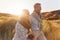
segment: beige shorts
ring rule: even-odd
[[[34,30],[36,31],[33,31],[34,39],[35,40],[47,40],[43,32],[38,30]]]

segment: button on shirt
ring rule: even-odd
[[[31,18],[30,18],[32,26],[31,29],[34,30],[39,30],[40,29],[39,26],[39,21],[36,19],[37,18],[40,20],[40,15],[38,15],[38,14],[34,12],[34,13],[31,14]],[[34,15],[35,16],[37,17],[35,18]]]

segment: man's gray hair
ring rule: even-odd
[[[34,7],[36,7],[36,5],[41,5],[41,3],[36,3],[35,2]]]

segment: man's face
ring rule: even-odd
[[[41,5],[36,5],[34,9],[37,13],[40,13],[41,9]]]

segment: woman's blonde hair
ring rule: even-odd
[[[23,12],[24,16],[20,17],[20,18],[19,22],[27,29],[29,29],[31,27],[30,20],[30,16],[29,18],[30,14],[29,16],[29,11],[24,9]]]

